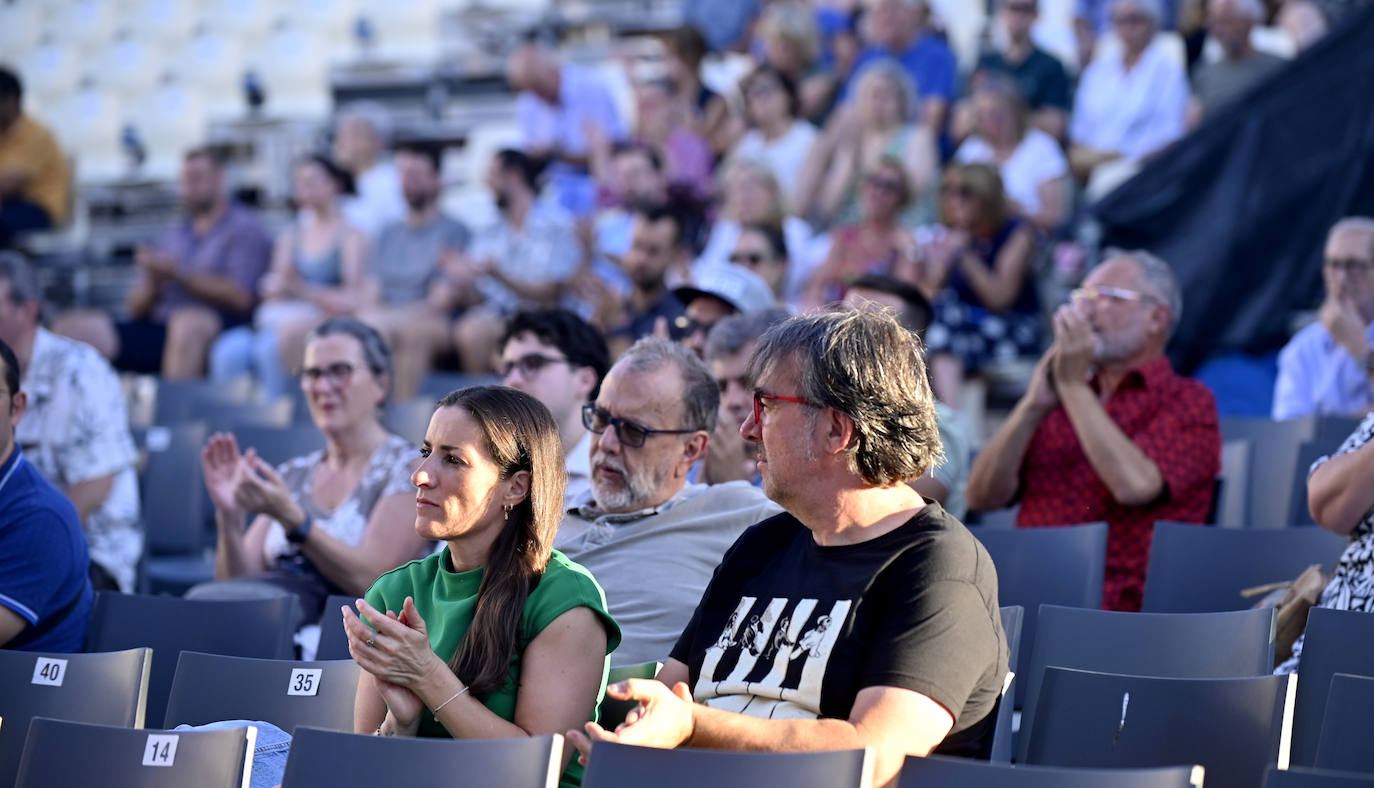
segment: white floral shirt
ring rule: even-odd
[[[136,468],[137,452],[130,433],[126,404],[118,377],[109,363],[88,345],[58,336],[38,327],[32,353],[21,387],[28,397],[27,410],[16,427],[16,437],[27,458],[52,484],[64,489],[74,484],[113,474],[113,487],[104,502],[83,523],[91,558],[111,574],[124,592],[133,592],[137,566],[144,545]]]

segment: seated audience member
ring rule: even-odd
[[[599,211],[593,221],[592,243],[597,261],[605,257],[621,258],[629,248],[634,208],[638,206],[661,205],[668,203],[669,191],[662,160],[654,150],[645,146],[626,142],[612,146],[608,158],[608,166],[599,172],[601,192],[609,206]]]
[[[943,451],[943,459],[928,469],[924,475],[910,482],[911,486],[924,496],[937,502],[949,513],[957,518],[963,518],[967,512],[965,493],[970,465],[971,443],[968,424],[961,415],[942,402],[937,397],[935,401],[936,422]],[[909,283],[892,277],[865,274],[850,281],[841,304],[847,309],[890,310],[902,325],[923,340],[933,314],[932,306],[919,289]]]
[[[0,340],[0,385],[4,386],[0,394],[0,649],[48,652],[82,652],[93,600],[87,548],[75,507],[25,457],[15,438],[15,428],[24,414],[26,397],[20,386],[19,362],[10,347]]]
[[[482,373],[491,371],[506,317],[520,304],[558,306],[582,260],[571,217],[558,206],[538,201],[537,181],[540,165],[518,150],[501,150],[493,157],[485,177],[498,211],[495,222],[477,232],[466,254],[446,270],[465,292],[469,307],[454,326],[454,340],[465,372]]]
[[[697,200],[708,199],[713,188],[712,173],[716,158],[710,142],[696,131],[691,122],[692,106],[688,100],[678,94],[676,85],[666,76],[639,80],[633,87],[636,120],[634,126],[633,141],[654,150],[663,161],[666,178],[670,186]],[[600,137],[594,146],[600,149],[615,145],[613,141]]]
[[[1065,137],[1070,106],[1070,81],[1063,64],[1054,56],[1037,47],[1032,38],[1032,30],[1038,17],[1038,0],[999,0],[998,15],[1006,36],[999,49],[983,54],[977,63],[976,74],[1002,73],[1014,79],[1023,103],[1030,113],[1030,124],[1057,141]]]
[[[813,144],[807,174],[801,179],[800,194],[810,198],[801,214],[814,218],[819,226],[827,227],[856,222],[860,217],[864,178],[885,159],[892,158],[900,162],[909,183],[907,205],[901,223],[913,227],[927,220],[931,214],[929,196],[938,178],[938,156],[935,136],[928,125],[916,121],[915,93],[909,77],[891,60],[877,60],[866,66],[856,79],[855,99],[847,114],[828,137],[829,143]],[[883,0],[900,3],[906,0]]]
[[[1053,233],[1063,225],[1068,215],[1072,185],[1068,163],[1057,141],[1038,128],[1033,127],[1024,102],[1015,84],[1002,74],[990,74],[978,81],[971,100],[974,117],[974,133],[961,144],[953,158],[959,163],[981,162],[998,167],[1012,211],[1043,233]]]
[[[382,331],[395,352],[394,396],[401,402],[414,397],[436,354],[451,344],[449,316],[458,303],[461,289],[445,271],[459,265],[470,236],[466,226],[441,212],[438,204],[441,188],[441,153],[435,146],[413,144],[399,146],[395,158],[408,208],[407,218],[383,229],[373,248],[371,269],[379,284],[379,305],[361,312],[362,319]]]
[[[669,276],[681,282],[690,256],[687,240],[683,235],[683,220],[668,208],[656,206],[639,206],[635,208],[630,248],[621,260],[622,271],[630,281],[631,291],[622,298],[599,282],[597,314],[609,329],[607,333],[612,359],[639,338],[653,333],[661,320],[664,330],[684,314],[684,305],[669,288]]]
[[[1374,432],[1374,416],[1367,417],[1333,454],[1319,458],[1313,465],[1307,480],[1309,508],[1319,526],[1350,539],[1350,543],[1336,564],[1331,579],[1319,598],[1318,605],[1326,608],[1374,612],[1374,472],[1374,449],[1369,449]],[[1292,657],[1278,666],[1275,673],[1289,673],[1299,670],[1303,641],[1301,636],[1294,643]]]
[[[250,209],[231,200],[226,192],[222,163],[207,149],[195,149],[186,154],[181,167],[179,194],[186,216],[150,247],[139,247],[134,256],[140,276],[125,301],[131,319],[114,324],[104,312],[73,312],[56,321],[54,331],[92,345],[122,371],[157,374],[171,380],[201,377],[205,372],[209,347],[221,331],[249,322],[260,280],[271,260],[271,240],[259,218]]]
[[[0,252],[0,330],[0,339],[10,345],[18,361],[17,371],[27,403],[23,420],[15,426],[15,439],[30,464],[72,501],[82,524],[96,590],[134,591],[137,570],[144,543],[136,468],[137,454],[130,432],[124,395],[119,380],[107,361],[89,346],[53,334],[40,325],[41,293],[33,267],[15,252]]]
[[[847,89],[852,94],[858,93],[858,83],[868,65],[874,61],[895,60],[919,92],[920,108],[911,107],[908,116],[937,132],[944,129],[947,112],[953,100],[957,70],[956,59],[943,38],[928,27],[930,8],[925,0],[875,0],[863,20],[865,38],[870,42],[858,55]]]
[[[506,76],[511,89],[517,93],[516,118],[521,137],[521,148],[531,156],[549,162],[549,184],[560,206],[579,217],[591,215],[595,207],[595,184],[588,173],[590,134],[613,142],[625,139],[625,124],[618,112],[612,93],[596,70],[579,65],[562,63],[551,53],[531,41],[517,48],[507,60]]]
[[[919,340],[890,317],[861,311],[810,315],[791,319],[766,333],[750,362],[755,408],[740,433],[759,446],[763,490],[786,510],[746,531],[725,555],[656,680],[629,680],[610,687],[607,696],[640,701],[638,711],[613,733],[592,722],[566,735],[585,756],[596,758],[595,739],[654,746],[779,751],[873,748],[873,784],[893,786],[906,755],[948,754],[976,757],[989,746],[1008,661],[1008,645],[999,619],[997,574],[986,551],[958,520],[905,485],[939,460],[940,446]]]
[[[1188,98],[1187,80],[1182,65],[1171,58],[1163,45],[1155,40],[1161,17],[1160,0],[1112,0],[1111,20],[1121,46],[1118,51],[1101,54],[1085,67],[1078,85],[1069,131],[1070,159],[1075,174],[1085,182],[1104,164],[1118,162],[1127,167],[1135,166],[1184,134]]]
[[[530,396],[504,387],[484,386],[459,390],[444,396],[431,420],[412,481],[416,489],[412,528],[423,538],[443,541],[443,550],[380,576],[358,603],[359,616],[346,606],[343,614],[351,655],[362,669],[355,702],[354,731],[361,734],[460,739],[508,738],[554,734],[595,718],[610,655],[620,641],[620,630],[607,611],[604,594],[591,573],[551,548],[563,497],[562,454],[556,425],[547,410]],[[564,753],[560,787],[580,786],[582,767]]]
[[[799,118],[800,100],[795,83],[783,72],[766,65],[757,68],[743,79],[740,86],[744,99],[745,117],[749,129],[735,146],[731,155],[765,163],[778,183],[790,211],[803,204],[797,192],[798,181],[818,131],[809,121]]]
[[[70,186],[67,163],[52,132],[23,110],[23,87],[18,75],[6,68],[0,67],[0,249],[9,246],[18,233],[52,228],[63,223],[67,217]]]
[[[900,215],[911,199],[910,183],[898,159],[884,157],[866,174],[860,192],[860,216],[858,222],[838,227],[832,234],[832,246],[826,259],[812,275],[802,298],[803,308],[811,308],[835,301],[842,297],[845,282],[852,277],[866,273],[910,276],[915,244],[910,231],[900,225]]]
[[[548,408],[559,428],[568,477],[566,497],[569,506],[590,489],[590,458],[593,436],[583,425],[582,407],[598,395],[601,382],[611,365],[606,341],[595,327],[565,309],[519,310],[506,323],[497,368],[503,383],[533,396]]]
[[[1279,354],[1272,414],[1277,421],[1314,414],[1322,416],[1364,416],[1374,404],[1374,293],[1374,219],[1350,216],[1333,226],[1326,239],[1322,277],[1325,287],[1325,298],[1315,322],[1298,332]]]
[[[924,292],[934,295],[935,318],[926,336],[933,385],[940,399],[957,409],[964,376],[977,373],[990,363],[1034,356],[1042,348],[1040,304],[1030,267],[1034,243],[1032,229],[1011,212],[997,171],[987,164],[967,164],[948,167],[941,195],[942,225],[920,251],[919,280]]]
[[[584,425],[592,432],[591,491],[566,512],[554,546],[590,570],[606,590],[609,608],[625,637],[612,659],[617,666],[664,660],[726,549],[745,528],[775,513],[778,509],[747,481],[707,486],[687,483],[687,472],[705,455],[720,405],[717,384],[698,358],[680,346],[657,337],[646,337],[627,350],[609,371],[594,404],[584,406]]]
[[[312,419],[325,437],[326,448],[272,467],[249,447],[241,454],[233,434],[217,433],[207,441],[201,460],[218,530],[215,581],[192,588],[187,598],[239,598],[292,593],[301,601],[302,624],[317,622],[328,594],[361,594],[377,576],[425,552],[427,545],[411,527],[410,473],[414,464],[414,446],[383,428],[378,418],[391,382],[391,357],[379,333],[353,318],[335,318],[314,329],[306,346],[301,384]]]
[[[700,480],[708,485],[743,480],[758,487],[762,482],[756,470],[756,449],[740,435],[740,426],[752,411],[753,393],[746,374],[748,362],[759,339],[768,328],[787,319],[791,315],[785,308],[774,306],[762,309],[731,315],[720,320],[711,328],[706,341],[703,357],[719,388],[720,398],[716,427],[708,444],[708,453],[702,464]]]
[[[1020,503],[1017,523],[1021,528],[1106,521],[1109,525],[1103,604],[1109,610],[1139,610],[1154,521],[1203,522],[1209,510],[1220,463],[1220,436],[1214,395],[1201,383],[1175,374],[1163,349],[1181,313],[1181,295],[1168,265],[1145,252],[1112,250],[1054,317],[1055,342],[1037,366],[1031,386],[974,461],[967,491],[969,508],[984,512]]]
[[[1095,38],[1112,30],[1115,22],[1113,14],[1115,7],[1115,0],[1075,0],[1074,17],[1075,26],[1081,31]],[[1180,8],[1177,0],[1163,0],[1158,4],[1159,16],[1157,23],[1160,29],[1169,30],[1174,29]]]
[[[784,233],[779,225],[754,223],[742,226],[734,247],[727,259],[727,263],[745,268],[763,279],[773,293],[776,300],[794,302],[798,299],[789,297],[788,285],[792,268],[789,251]]]
[[[210,379],[223,382],[256,370],[263,399],[271,401],[287,393],[289,373],[300,367],[306,333],[329,317],[353,314],[376,299],[375,282],[368,273],[366,236],[340,213],[340,199],[353,191],[352,175],[324,156],[312,155],[299,160],[293,169],[293,202],[298,206],[297,220],[278,235],[270,268],[259,285],[261,301],[254,315],[253,327],[243,326],[224,332],[213,344],[210,356]]]
[[[707,335],[713,326],[722,319],[731,315],[764,309],[777,304],[773,292],[762,278],[745,268],[730,264],[701,269],[693,275],[691,284],[677,288],[673,291],[684,305],[684,315],[674,324],[672,333],[679,337],[682,344],[702,358]]]
[[[733,121],[727,100],[702,82],[702,64],[710,49],[700,30],[688,23],[671,31],[666,41],[668,74],[677,96],[684,101],[689,109],[689,125],[695,134],[709,143],[714,154],[719,155],[726,151],[733,136]]]
[[[773,69],[787,77],[795,87],[796,107],[793,113],[797,118],[814,123],[824,122],[834,106],[840,85],[839,75],[848,73],[848,69],[840,70],[835,63],[828,65],[822,62],[821,37],[815,11],[807,3],[787,0],[767,4],[754,32],[762,46],[764,68]]]
[[[1324,37],[1329,32],[1331,22],[1319,3],[1312,0],[1287,0],[1282,5],[1275,20],[1278,26],[1294,44],[1297,51],[1302,52]]]
[[[406,203],[402,192],[399,173],[387,153],[389,123],[385,108],[372,102],[357,102],[344,107],[335,122],[333,153],[334,160],[352,175],[356,192],[343,200],[343,215],[349,224],[359,229],[372,239],[387,225],[403,220],[406,215]]]
[[[722,167],[719,178],[721,186],[721,211],[711,226],[707,240],[693,267],[699,269],[726,262],[739,239],[743,226],[751,224],[766,224],[781,227],[792,264],[787,286],[787,292],[799,291],[817,261],[810,252],[813,238],[812,228],[807,222],[789,212],[779,184],[766,164],[748,159],[733,159]]]
[[[1217,41],[1222,51],[1222,58],[1215,62],[1198,63],[1192,74],[1192,103],[1190,107],[1190,125],[1196,126],[1204,116],[1214,113],[1239,99],[1253,86],[1283,67],[1286,60],[1275,55],[1258,51],[1251,44],[1251,32],[1256,24],[1263,22],[1264,10],[1261,0],[1210,0],[1207,7],[1207,27],[1211,37]]]

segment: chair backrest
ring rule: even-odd
[[[638,705],[637,701],[617,700],[608,696],[603,698],[599,707],[598,722],[606,729],[613,730],[624,720],[629,711]],[[609,672],[607,680],[608,685],[629,679],[653,679],[663,664],[657,661],[635,665],[612,667]]]
[[[246,390],[240,387],[224,385],[204,380],[169,381],[159,379],[156,391],[154,411],[154,424],[167,426],[205,418],[207,411],[219,405],[249,404]]]
[[[1338,416],[1322,416],[1316,418],[1311,437],[1311,441],[1324,449],[1324,453],[1334,453],[1356,430],[1363,419]]]
[[[1314,607],[1309,614],[1298,669],[1298,692],[1294,718],[1292,761],[1296,766],[1314,766],[1327,699],[1333,677],[1338,673],[1374,677],[1374,615],[1366,612]]]
[[[51,788],[55,786],[101,785],[105,788],[181,788],[188,785],[200,788],[248,788],[256,730],[248,727],[210,731],[167,731],[134,729],[36,718],[30,724],[16,788]]]
[[[1045,671],[1025,763],[1092,768],[1151,767],[1194,763],[1205,767],[1207,788],[1249,788],[1259,783],[1266,768],[1273,763],[1286,767],[1294,683],[1292,676],[1193,679],[1159,678],[1053,668]]]
[[[1025,757],[1046,668],[1053,667],[1166,678],[1224,678],[1267,675],[1272,671],[1275,642],[1275,612],[1273,608],[1225,612],[1185,614],[1130,613],[1044,605],[1039,612],[1039,628],[1026,677],[1027,690],[1020,734],[1022,763]]]
[[[1216,524],[1221,527],[1238,528],[1244,526],[1248,514],[1246,510],[1249,477],[1251,462],[1251,446],[1249,441],[1244,439],[1225,441],[1222,446],[1221,461],[1220,486],[1216,500]]]
[[[316,660],[340,660],[353,658],[349,652],[346,633],[343,627],[343,620],[341,610],[343,606],[354,607],[357,598],[346,595],[330,595],[326,600],[319,624],[320,636],[316,654]]]
[[[1316,419],[1304,418],[1282,421],[1247,418],[1222,418],[1220,424],[1223,441],[1238,440],[1250,440],[1251,448],[1246,511],[1250,526],[1260,528],[1284,528],[1292,482],[1291,469],[1296,461],[1299,445],[1312,437]]]
[[[649,784],[657,788],[697,788],[706,784],[718,788],[751,788],[764,785],[827,788],[867,787],[871,781],[871,753],[868,749],[791,753],[726,751],[684,748],[666,749],[633,746],[609,742],[598,742],[589,760],[583,783],[585,788],[638,788]]]
[[[313,788],[319,786],[374,788],[391,785],[404,786],[449,784],[462,775],[468,775],[467,783],[515,788],[552,788],[558,784],[564,743],[559,734],[527,738],[460,740],[383,737],[329,731],[303,726],[295,731],[281,788]]]
[[[189,422],[148,428],[143,434],[142,447],[147,451],[147,462],[142,474],[141,485],[142,515],[145,528],[145,548],[149,554],[183,554],[197,552],[204,546],[208,532],[204,525],[204,503],[205,497],[200,458],[207,434],[203,422]]]
[[[292,637],[298,602],[294,596],[232,601],[204,601],[102,592],[96,595],[87,642],[87,651],[109,651],[137,647],[152,647],[153,653],[149,684],[146,720],[149,727],[161,727],[179,652],[186,650],[225,655],[287,660],[294,656]]]
[[[1324,769],[1369,773],[1374,777],[1374,749],[1368,741],[1368,733],[1374,726],[1374,678],[1338,673],[1332,677],[1315,758],[1315,766]]]
[[[1041,604],[1051,604],[1100,608],[1108,528],[1104,522],[1085,525],[1043,528],[987,529],[973,527],[972,532],[985,546],[997,569],[1000,604],[1022,606],[1025,612],[1022,630],[1023,641],[1032,645],[1036,639],[1036,615]],[[1021,649],[1018,661],[1011,667],[1020,676],[1025,676],[1029,663],[1029,649]],[[1016,709],[1023,706],[1026,683],[1018,680],[1014,696]]]
[[[1142,606],[1144,611],[1160,613],[1210,612],[1250,608],[1256,601],[1240,596],[1240,591],[1250,587],[1294,579],[1310,564],[1332,565],[1349,544],[1345,538],[1316,527],[1275,530],[1225,529],[1162,521],[1155,524]]]
[[[1014,749],[1013,715],[1016,681],[1015,668],[1018,662],[1024,618],[1024,608],[1018,605],[1000,607],[1000,616],[1009,651],[1009,664],[1012,668],[1010,682],[1004,689],[1002,696],[998,700],[996,710],[997,717],[988,753],[989,760],[1002,763],[1009,763]]]
[[[320,661],[266,660],[183,651],[180,655],[167,704],[164,727],[171,728],[181,724],[200,725],[222,720],[241,719],[269,722],[289,732],[301,725],[352,732],[355,700],[360,668],[352,660]]]
[[[1334,451],[1334,447],[1313,441],[1300,444],[1293,470],[1293,478],[1289,505],[1288,524],[1296,526],[1304,526],[1316,524],[1308,508],[1307,480],[1311,466],[1317,459]]]
[[[384,409],[382,420],[388,429],[408,440],[418,443],[423,440],[438,398],[431,396],[422,396],[405,402],[388,404]]]
[[[110,653],[56,654],[0,650],[0,764],[0,785],[12,784],[18,769],[29,721],[37,716],[137,728],[143,725],[152,652],[145,647]]]
[[[1181,766],[1135,769],[1093,769],[987,763],[971,759],[939,756],[920,757],[908,756],[904,763],[897,788],[1202,788],[1204,770],[1199,766]]]
[[[1369,788],[1374,785],[1374,774],[1361,774],[1320,769],[1292,768],[1285,770],[1271,768],[1265,776],[1263,788]]]
[[[233,427],[232,431],[241,450],[254,449],[257,455],[274,466],[294,458],[325,448],[325,437],[314,425],[269,426],[241,424]]]

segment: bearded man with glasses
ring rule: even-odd
[[[1038,363],[1029,389],[974,462],[966,492],[969,509],[987,511],[1019,504],[1018,527],[1053,526],[1105,521],[1110,525],[1102,606],[1112,610],[1140,610],[1153,524],[1157,519],[1203,523],[1209,511],[1220,466],[1220,436],[1215,398],[1203,384],[1176,374],[1163,351],[1181,313],[1181,298],[1173,273],[1164,262],[1144,251],[1111,251],[1054,317],[1054,343]]]
[[[1374,295],[1374,218],[1350,217],[1337,222],[1327,236],[1322,275],[1326,295],[1315,322],[1298,332],[1280,353],[1272,410],[1273,419],[1289,419],[1307,415],[1364,416],[1374,405]]]
[[[583,427],[592,434],[590,453],[591,489],[569,507],[555,539],[555,548],[592,571],[604,588],[611,615],[620,626],[624,638],[611,659],[615,667],[665,660],[727,548],[748,527],[778,512],[779,508],[746,480],[710,485],[688,483],[688,471],[706,455],[719,408],[719,386],[694,352],[659,337],[644,337],[630,347],[609,370],[594,401],[582,407]]]

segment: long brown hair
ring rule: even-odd
[[[499,688],[505,680],[521,629],[525,602],[547,566],[559,521],[567,478],[558,426],[547,408],[534,397],[505,386],[476,386],[453,391],[440,400],[437,407],[462,407],[482,429],[489,455],[499,468],[503,481],[521,470],[531,474],[527,497],[511,508],[484,568],[471,625],[447,664],[475,695],[486,695]]]

